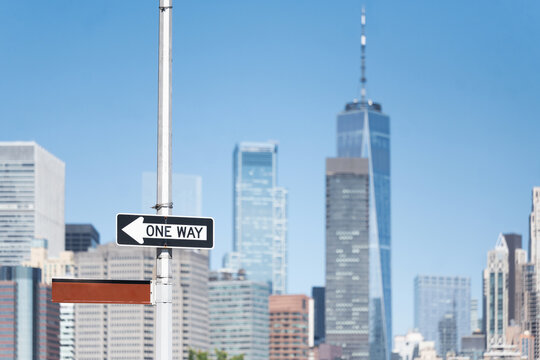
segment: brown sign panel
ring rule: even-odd
[[[52,286],[52,301],[58,303],[95,303],[118,304],[151,304],[151,288],[150,281],[126,280],[96,280],[74,279],[53,279]]]

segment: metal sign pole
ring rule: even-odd
[[[172,79],[171,75],[172,15],[172,0],[159,0],[159,72],[158,95],[158,135],[157,200],[156,207],[158,215],[166,216],[170,214],[172,206],[171,187],[172,180],[171,167],[172,163],[171,152],[171,103]],[[155,333],[156,360],[172,360],[172,279],[171,272],[172,250],[168,248],[158,248],[156,254],[155,300],[156,304]]]

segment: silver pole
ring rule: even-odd
[[[172,180],[171,167],[172,163],[171,152],[171,103],[172,79],[171,75],[172,17],[172,0],[159,0],[159,69],[158,92],[158,132],[157,187],[157,214],[164,216],[170,215],[172,204],[171,187]],[[171,270],[172,252],[170,248],[158,248],[156,254],[156,298],[155,348],[157,360],[172,360],[172,281]]]

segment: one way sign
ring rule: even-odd
[[[162,216],[139,214],[117,214],[116,229],[117,234],[116,241],[118,245],[129,246],[190,248],[212,249],[214,244],[214,222],[213,218],[193,217]]]

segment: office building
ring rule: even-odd
[[[340,360],[342,357],[342,349],[338,346],[336,346],[324,343],[320,343],[315,349],[314,347],[314,353],[315,351],[317,358],[314,360]]]
[[[486,348],[486,337],[482,332],[477,330],[470,335],[462,337],[461,344],[462,342],[462,349],[460,353],[464,356],[468,356],[470,360],[480,360],[483,358],[483,354]]]
[[[471,322],[470,318],[471,310],[471,283],[469,277],[447,276],[417,275],[414,281],[414,325],[424,337],[428,341],[434,341],[437,350],[440,355],[444,355],[442,351],[439,329],[439,323],[448,313],[455,314],[456,327],[457,351],[461,351],[461,346],[460,342],[462,337],[471,334]]]
[[[245,274],[242,270],[237,273],[231,273],[227,268],[223,270],[211,273],[209,284],[210,323],[209,330],[211,342],[211,349],[217,349],[226,351],[230,357],[243,354],[245,360],[269,360],[269,333],[270,329],[268,299],[270,292],[268,282],[257,282],[246,279]]]
[[[225,259],[236,259],[235,263],[224,261],[227,268],[245,269],[248,279],[259,282],[267,282],[270,286],[273,294],[285,294],[287,287],[287,191],[277,185],[277,143],[256,143],[242,142],[235,147],[233,161],[233,216],[234,220],[233,247],[234,256],[229,256]]]
[[[202,211],[202,177],[197,175],[177,174],[172,174],[172,196],[173,208],[172,213],[179,216],[203,216]],[[151,214],[156,211],[152,208],[156,203],[157,176],[155,172],[144,172],[142,175],[142,212],[146,214]]]
[[[65,229],[65,250],[68,251],[78,252],[87,251],[91,248],[96,248],[100,243],[100,235],[92,224],[66,224]]]
[[[487,261],[487,267],[484,271],[484,301],[486,305],[485,318],[486,343],[488,352],[493,351],[506,344],[506,334],[508,323],[508,297],[509,299],[508,286],[509,267],[508,260],[508,249],[504,236],[500,234],[496,244],[495,249],[488,252]]]
[[[453,355],[457,354],[457,325],[456,316],[454,312],[449,312],[444,315],[442,319],[439,320],[438,328],[439,332],[438,336],[440,353],[440,354],[446,360],[449,354]]]
[[[529,331],[525,331],[524,333],[520,335],[519,344],[519,352],[521,353],[522,357],[524,357],[528,360],[533,360],[537,359],[534,355],[534,337]]]
[[[154,343],[155,311],[153,306],[139,305],[76,304],[74,320],[75,326],[75,358],[79,360],[101,358],[128,359],[155,359]],[[208,255],[206,251],[174,250],[171,270],[173,278],[173,307],[172,311],[173,341],[173,359],[187,358],[189,349],[202,350],[209,350],[208,325]],[[156,252],[154,248],[119,248],[112,242],[87,252],[76,253],[75,258],[78,278],[149,280],[153,278]]]
[[[344,360],[355,359],[380,359],[369,355],[371,351],[381,350],[380,343],[370,343],[370,339],[381,339],[382,324],[374,329],[370,328],[370,305],[381,305],[370,303],[370,260],[370,237],[369,230],[370,220],[369,193],[370,189],[369,160],[364,158],[331,158],[326,160],[326,278],[325,309],[326,343],[342,347]],[[375,314],[381,314],[381,309],[377,308]]]
[[[314,345],[314,304],[312,299],[305,295],[271,295],[269,299],[270,325],[270,360],[283,360],[291,358],[302,360],[308,360],[309,351]]]
[[[471,310],[470,311],[470,325],[471,323],[470,332],[472,333],[478,329],[478,300],[476,299],[471,299],[470,305]]]
[[[64,210],[65,164],[34,142],[0,142],[0,191],[3,195],[0,199],[0,227],[2,231],[0,235],[0,265],[16,266],[30,258],[31,243],[33,239],[47,239],[49,243],[49,253],[56,258],[64,248]]]
[[[0,322],[2,329],[2,347],[0,357],[12,359],[58,359],[60,355],[59,344],[59,305],[51,302],[51,287],[40,282],[41,276],[40,269],[20,266],[12,267],[3,265],[0,269],[0,297],[3,303],[0,315]]]
[[[314,303],[314,340],[315,346],[325,342],[325,287],[312,287],[312,296]]]
[[[540,187],[534,187],[532,193],[532,209],[529,218],[529,240],[530,262],[535,265],[536,273],[537,289],[540,289],[540,278],[539,274],[540,270]]]
[[[361,97],[360,101],[355,100],[345,106],[345,110],[337,115],[337,156],[341,158],[346,157],[359,157],[369,159],[369,245],[370,249],[369,274],[370,299],[369,306],[370,360],[390,360],[392,345],[391,253],[390,166],[390,117],[382,112],[382,105],[366,99],[366,68],[365,58],[366,38],[365,31],[366,19],[365,10],[362,10],[361,23],[362,27],[361,42]]]
[[[502,235],[505,239],[508,249],[508,262],[509,266],[508,283],[508,288],[509,294],[516,294],[516,251],[522,250],[522,239],[521,235],[513,233],[507,233]],[[518,316],[515,309],[516,307],[515,298],[513,295],[508,297],[508,318],[509,324],[516,320],[516,316]]]

